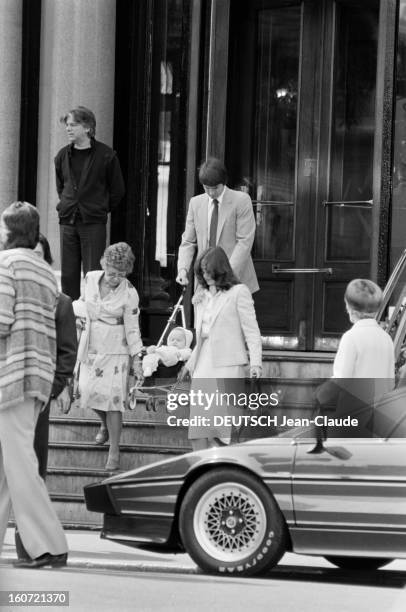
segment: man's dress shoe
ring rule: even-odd
[[[26,559],[22,558],[13,563],[14,567],[21,568],[28,568],[35,569],[47,566],[56,567],[61,567],[66,566],[68,554],[64,553],[59,555],[53,555],[49,553],[46,553],[34,559]]]

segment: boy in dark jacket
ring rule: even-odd
[[[59,198],[57,209],[59,216],[61,240],[61,277],[62,291],[75,300],[80,296],[81,265],[85,276],[88,271],[100,268],[100,260],[106,245],[106,225],[108,213],[116,207],[124,196],[124,183],[119,162],[116,153],[111,148],[95,139],[96,120],[92,111],[82,106],[68,111],[60,120],[65,124],[69,143],[59,151],[55,158],[56,186]]]

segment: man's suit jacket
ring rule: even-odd
[[[245,365],[262,366],[262,344],[260,332],[257,321],[252,297],[246,285],[238,284],[216,296],[213,307],[208,338],[204,341],[209,343],[209,347],[212,363],[215,367]],[[203,313],[208,301],[204,299],[196,306],[196,346],[188,363],[188,368],[192,374],[201,345],[201,334]]]
[[[219,210],[217,233],[217,245],[223,248],[229,258],[231,266],[238,279],[249,287],[251,294],[259,288],[251,254],[256,228],[251,199],[248,194],[225,187],[225,190]],[[191,198],[188,211],[185,228],[178,254],[178,271],[184,268],[189,271],[195,252],[199,255],[208,247],[208,208],[209,198],[207,194],[202,194]]]

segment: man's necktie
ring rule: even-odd
[[[218,222],[218,201],[217,199],[213,199],[212,204],[213,202],[213,206],[210,224],[209,241],[209,246],[211,247],[215,247],[216,245],[217,228]]]

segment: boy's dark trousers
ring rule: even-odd
[[[68,295],[72,300],[76,300],[80,298],[81,271],[83,266],[83,275],[85,276],[88,271],[100,269],[100,260],[106,247],[106,223],[87,224],[77,221],[72,224],[60,225],[61,251],[61,280],[62,292]]]

